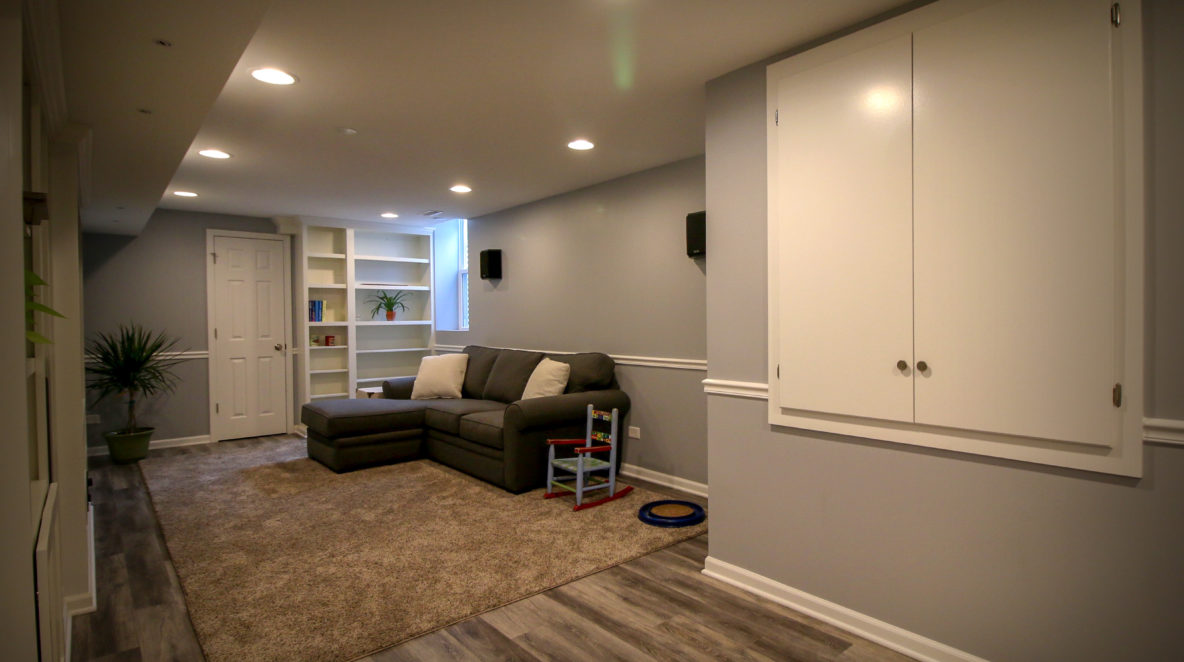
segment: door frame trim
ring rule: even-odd
[[[206,262],[207,336],[208,358],[207,364],[209,435],[210,441],[217,442],[223,439],[215,411],[215,386],[217,382],[215,376],[218,359],[214,335],[214,291],[215,287],[213,263],[214,243],[216,237],[241,238],[276,241],[282,244],[283,296],[284,303],[283,310],[284,341],[287,349],[292,347],[292,302],[291,239],[290,235],[213,229],[206,229]],[[292,414],[294,385],[293,378],[292,351],[284,351],[285,379],[284,416],[286,432],[291,433],[294,427]]]

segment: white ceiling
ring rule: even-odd
[[[91,231],[136,233],[146,220],[144,199],[168,208],[260,216],[300,215],[376,221],[382,211],[398,212],[401,222],[423,225],[425,210],[441,210],[444,218],[478,216],[703,153],[705,81],[901,5],[901,0],[352,0],[272,0],[244,51],[236,35],[254,27],[256,3],[181,2],[186,10],[205,4],[204,13],[182,22],[80,10],[109,4],[62,1],[70,118],[92,124],[96,133],[92,198],[84,211],[84,227]],[[74,115],[74,95],[118,100],[120,122]],[[179,106],[181,115],[205,114],[199,127],[181,120],[163,128],[159,113],[137,118],[134,108],[151,103]],[[285,87],[257,83],[248,72],[263,66],[281,67],[297,76],[299,83]],[[180,53],[193,57],[172,72],[201,78],[161,81],[162,60]],[[72,39],[88,40],[89,60],[69,57]],[[579,136],[596,142],[596,149],[581,153],[565,145]],[[219,162],[196,155],[210,146],[235,155]],[[104,94],[95,85],[109,78],[117,71],[118,94]],[[215,101],[206,91],[210,79],[226,81]],[[475,190],[462,196],[447,189],[462,181]],[[136,85],[147,86],[156,96],[141,102]],[[198,198],[175,198],[172,190],[196,191]],[[142,59],[119,55],[131,42]],[[174,41],[172,49],[153,45],[156,37]],[[135,7],[175,4],[131,2]]]

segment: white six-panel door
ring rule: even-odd
[[[213,241],[212,317],[211,388],[213,408],[211,438],[217,440],[283,433],[287,431],[287,378],[285,304],[285,243],[279,239],[260,239],[230,236],[214,236]]]

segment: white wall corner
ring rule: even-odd
[[[982,658],[936,641],[778,582],[740,567],[708,556],[705,562],[704,574],[818,619],[923,662],[987,662]]]

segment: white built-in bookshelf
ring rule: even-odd
[[[301,278],[299,312],[303,323],[297,372],[303,387],[301,401],[354,397],[359,387],[380,386],[385,379],[416,374],[421,358],[429,352],[434,340],[432,277],[432,231],[422,230],[316,219],[300,221]],[[407,311],[396,311],[395,321],[387,321],[383,311],[372,317],[373,297],[380,292],[404,291]],[[321,321],[310,320],[309,301],[323,301]],[[333,336],[334,346],[327,345],[327,337]]]

